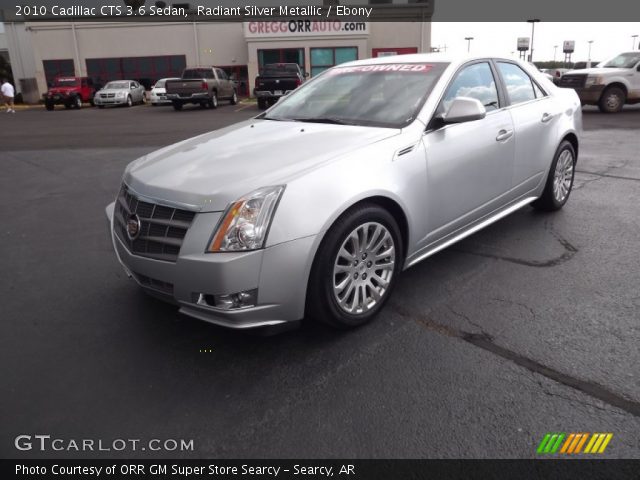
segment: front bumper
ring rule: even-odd
[[[127,100],[127,96],[119,98],[120,97],[106,98],[94,97],[94,105],[122,105],[126,104]]]
[[[278,99],[288,94],[294,90],[291,90],[273,91],[258,90],[254,90],[254,93],[255,97],[260,98]]]
[[[75,95],[67,95],[57,94],[49,96],[45,94],[43,97],[45,103],[57,105],[63,105],[72,104],[75,99]]]
[[[248,252],[203,253],[213,230],[220,217],[221,212],[201,213],[196,215],[185,237],[176,263],[146,258],[132,254],[113,232],[113,219],[114,203],[106,207],[111,240],[118,259],[127,274],[149,293],[166,301],[179,305],[181,313],[209,322],[230,328],[243,329],[277,325],[299,320],[304,316],[307,281],[310,269],[315,236],[307,237],[260,250]],[[230,294],[254,289],[258,289],[257,306],[226,310],[202,304],[201,295],[215,295]]]
[[[582,104],[596,105],[599,101],[603,91],[605,87],[604,85],[594,85],[590,87],[580,88],[576,88],[575,90]]]
[[[162,95],[151,94],[150,97],[150,102],[153,104],[169,104],[172,102],[164,94]]]
[[[188,95],[172,94],[167,94],[166,97],[169,101],[181,101],[186,102],[197,101],[201,101],[210,99],[210,94],[207,92],[192,93]]]

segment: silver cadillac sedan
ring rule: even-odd
[[[454,59],[440,54],[419,54],[354,61],[325,71],[253,119],[168,146],[136,160],[126,168],[117,198],[106,208],[115,254],[129,276],[147,292],[176,304],[185,315],[237,329],[281,325],[307,317],[341,328],[357,327],[371,320],[387,302],[402,271],[526,205],[545,211],[559,210],[567,203],[573,184],[581,127],[581,103],[573,90],[559,89],[530,65],[506,58],[471,57]]]

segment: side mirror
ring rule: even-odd
[[[483,119],[486,115],[486,109],[479,100],[467,97],[459,97],[454,99],[447,112],[440,116],[441,121],[446,124],[462,123],[472,121]]]
[[[229,80],[234,81],[236,80],[236,78],[234,74],[232,74],[228,76]]]
[[[131,89],[135,89],[138,88],[134,85],[133,85],[129,88]]]

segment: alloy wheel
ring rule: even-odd
[[[563,203],[571,190],[574,171],[574,161],[573,156],[570,150],[564,150],[558,158],[554,174],[553,189],[554,196],[557,202]]]

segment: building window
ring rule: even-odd
[[[338,47],[334,48],[310,48],[311,64],[311,75],[314,76],[329,68],[339,64],[355,60],[358,58],[358,51],[357,47]]]
[[[265,65],[277,63],[297,63],[303,71],[304,69],[304,49],[258,49],[258,62],[260,72]]]
[[[47,85],[52,84],[57,76],[75,76],[74,59],[57,59],[55,60],[43,60],[43,66]]]
[[[175,77],[180,77],[186,66],[186,57],[183,55],[172,55],[170,56],[130,57],[100,58],[98,59],[87,59],[86,62],[88,76],[98,80],[103,83],[113,80],[120,80],[124,79],[137,81],[143,85],[148,89],[151,88],[156,81],[162,78]]]

